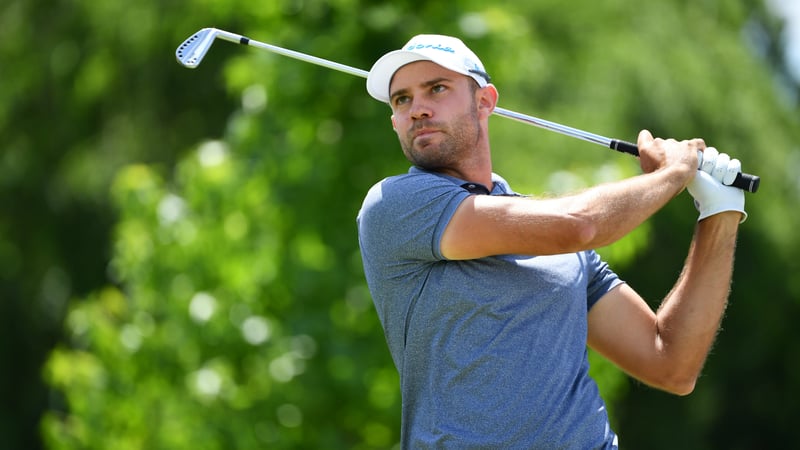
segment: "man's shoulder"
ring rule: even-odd
[[[448,176],[416,170],[404,174],[388,177],[375,184],[366,195],[358,215],[359,226],[378,228],[386,232],[391,228],[396,232],[428,226],[432,223],[446,222],[463,199],[470,195],[457,181]]]

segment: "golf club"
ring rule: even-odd
[[[204,28],[194,34],[184,41],[176,50],[177,61],[182,65],[188,68],[195,68],[199,65],[216,38],[231,42],[255,47],[285,56],[367,79],[369,72],[324,59],[250,39],[244,36],[213,28]],[[494,114],[524,123],[604,146],[611,149],[637,156],[639,152],[636,144],[606,137],[528,115],[496,107]],[[752,174],[739,173],[731,185],[755,194],[758,189],[760,182],[760,177]]]

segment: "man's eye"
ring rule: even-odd
[[[402,96],[398,96],[394,98],[394,105],[402,105],[408,102],[409,101],[409,97],[404,95]]]
[[[438,93],[442,92],[446,90],[446,87],[443,85],[436,85],[431,88],[433,93]]]

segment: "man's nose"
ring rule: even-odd
[[[410,112],[412,119],[419,119],[428,118],[432,117],[433,112],[429,105],[424,100],[420,99],[414,99],[412,105]]]

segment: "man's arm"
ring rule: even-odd
[[[548,199],[494,196],[471,196],[464,200],[450,220],[441,241],[441,254],[450,259],[471,259],[500,254],[544,255],[570,253],[609,245],[632,231],[662,207],[684,187],[681,176],[665,170],[595,187],[575,195]]]
[[[540,255],[569,253],[606,246],[623,237],[641,224],[682,191],[698,170],[697,150],[706,147],[701,139],[682,141],[655,139],[646,130],[639,134],[640,162],[645,174],[620,181],[594,187],[574,195],[549,199],[538,199],[492,196],[471,196],[463,201],[449,222],[441,241],[441,253],[449,259],[471,259],[500,254],[517,254]]]
[[[682,273],[673,288],[663,301],[657,312],[653,312],[642,298],[629,285],[622,285],[607,294],[590,309],[588,321],[588,345],[606,357],[632,376],[649,385],[680,395],[689,394],[693,389],[718,330],[727,302],[731,280],[737,229],[742,216],[740,212],[724,212],[699,221]]]

